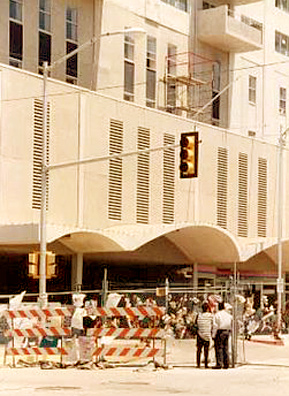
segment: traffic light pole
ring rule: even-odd
[[[47,129],[47,108],[48,110],[47,101],[47,87],[48,67],[48,63],[44,61],[43,68],[43,109],[42,132],[42,153],[41,176],[41,197],[40,220],[40,252],[39,275],[39,303],[41,307],[46,306],[48,301],[46,290],[46,253],[47,249],[46,242],[46,218],[47,196]]]
[[[280,129],[279,144],[279,163],[278,186],[278,233],[277,244],[278,248],[277,252],[278,262],[278,267],[277,290],[277,334],[281,334],[282,322],[282,296],[284,292],[284,281],[282,275],[282,245],[283,223],[283,183],[284,185],[283,176],[283,154],[284,148],[286,144],[286,139],[288,128],[283,133]]]

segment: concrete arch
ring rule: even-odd
[[[59,252],[64,251],[72,253],[81,253],[85,254],[102,253],[117,253],[126,256],[130,253],[136,260],[158,262],[180,263],[185,264],[194,262],[211,264],[224,263],[232,263],[240,261],[240,248],[237,242],[229,232],[221,228],[212,225],[204,224],[190,225],[186,224],[177,226],[173,225],[155,227],[136,225],[138,226],[123,226],[115,227],[97,232],[89,231],[76,231],[64,234],[49,243],[49,247]]]
[[[158,257],[162,260],[168,261],[177,260],[177,262],[182,261],[185,263],[192,263],[194,262],[207,264],[232,263],[240,261],[240,249],[237,242],[231,234],[227,231],[215,226],[203,224],[193,225],[180,227],[167,233],[161,235],[141,246],[137,250],[140,254],[151,255],[154,257]]]
[[[84,253],[106,252],[106,251],[113,252],[118,252],[123,251],[123,247],[116,242],[112,239],[97,232],[87,231],[75,231],[63,235],[54,240],[49,243],[49,248],[57,252],[62,253],[79,253],[86,254]]]
[[[265,248],[259,251],[255,254],[250,256],[247,260],[240,264],[240,270],[248,272],[249,271],[259,272],[263,274],[271,274],[277,276],[278,256],[278,243],[275,241]],[[282,241],[282,272],[289,272],[289,239]]]

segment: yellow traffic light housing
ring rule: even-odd
[[[49,279],[57,276],[56,273],[55,254],[52,252],[47,252],[46,255],[46,278]]]
[[[40,263],[40,252],[36,251],[36,252],[29,253],[28,258],[29,263],[28,264],[28,276],[32,277],[34,279],[39,279],[40,277],[39,267]],[[56,269],[55,258],[55,254],[51,252],[47,252],[46,255],[46,278],[49,279],[57,276]]]
[[[182,133],[180,143],[181,148],[180,155],[180,178],[192,178],[198,176],[198,149],[199,143],[198,136],[198,132],[188,132],[186,133]]]
[[[36,252],[32,252],[34,253],[29,253],[28,258],[29,263],[28,266],[28,276],[30,276],[35,279],[35,278],[39,278],[39,254]]]

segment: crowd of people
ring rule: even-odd
[[[119,295],[115,293],[110,295],[107,304],[116,307],[161,306],[166,307],[165,314],[161,317],[139,317],[135,316],[103,317],[97,315],[95,309],[100,306],[99,295],[87,296],[81,293],[75,293],[72,297],[72,302],[74,306],[74,312],[72,317],[67,317],[68,322],[63,325],[72,328],[72,335],[77,337],[90,334],[88,329],[104,327],[127,328],[162,328],[166,330],[166,334],[176,339],[186,339],[195,338],[197,349],[197,366],[201,368],[202,352],[204,356],[204,367],[208,367],[208,356],[210,347],[214,346],[215,352],[215,368],[229,368],[229,342],[233,323],[232,306],[224,301],[222,296],[214,294],[196,296],[196,294],[173,294],[158,296],[132,293]],[[245,335],[245,339],[250,339],[257,329],[264,331],[270,329],[274,332],[274,325],[276,317],[274,307],[268,304],[265,295],[262,301],[262,307],[255,309],[253,296],[246,298],[238,295],[238,311],[237,330]],[[0,327],[4,333],[9,326],[3,315],[0,321]],[[45,342],[49,340],[45,338]]]

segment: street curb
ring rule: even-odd
[[[251,339],[249,342],[259,343],[271,345],[284,346],[285,344],[283,340],[272,340],[256,339]]]

